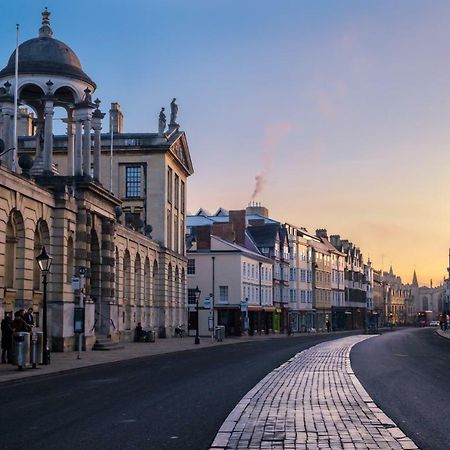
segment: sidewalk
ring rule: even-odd
[[[449,339],[450,339],[450,329],[447,329],[447,331],[443,331],[439,328],[435,330],[435,333],[444,338]]]
[[[194,345],[194,337],[159,339],[154,343],[120,343],[125,348],[108,351],[84,351],[81,355],[81,359],[77,360],[77,352],[56,352],[51,354],[51,364],[46,366],[42,365],[33,370],[30,366],[19,371],[17,367],[9,364],[0,364],[0,383],[14,382],[34,377],[58,373],[98,365],[162,354],[207,348],[211,347],[243,343],[247,342],[281,338],[287,336],[283,334],[275,334],[271,335],[257,335],[250,337],[231,337],[227,338],[222,342],[212,342],[210,337],[200,337],[200,345]]]

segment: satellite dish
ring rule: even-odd
[[[1,138],[0,141],[0,153],[2,153],[5,149],[5,145],[3,140]]]

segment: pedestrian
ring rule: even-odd
[[[12,363],[12,338],[13,334],[12,321],[9,315],[2,320],[1,325],[2,338],[1,339],[1,346],[2,350],[1,361],[3,363]]]
[[[144,336],[144,332],[142,327],[141,322],[139,322],[136,327],[135,332],[135,342],[140,342],[142,341]]]
[[[24,315],[24,309],[17,311],[14,314],[14,319],[12,322],[12,328],[14,332],[29,332],[31,331],[31,327],[27,324],[23,317]]]
[[[34,320],[33,309],[31,306],[24,315],[24,319],[27,324],[31,327],[32,327],[35,325]]]
[[[327,332],[330,332],[331,330],[331,324],[329,320],[327,320],[326,323]]]

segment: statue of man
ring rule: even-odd
[[[178,106],[176,103],[176,98],[173,98],[173,99],[170,105],[171,107],[171,113],[170,120],[170,124],[176,124],[176,120],[178,111]]]
[[[166,127],[166,116],[164,112],[166,108],[162,107],[159,116],[159,122],[158,131],[161,136],[163,134]]]

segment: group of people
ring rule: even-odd
[[[8,314],[1,322],[1,334],[2,332],[1,343],[2,352],[1,359],[1,363],[12,363],[13,335],[16,332],[30,332],[35,325],[34,321],[33,308],[29,308],[28,310],[20,309],[14,313],[14,320]]]

